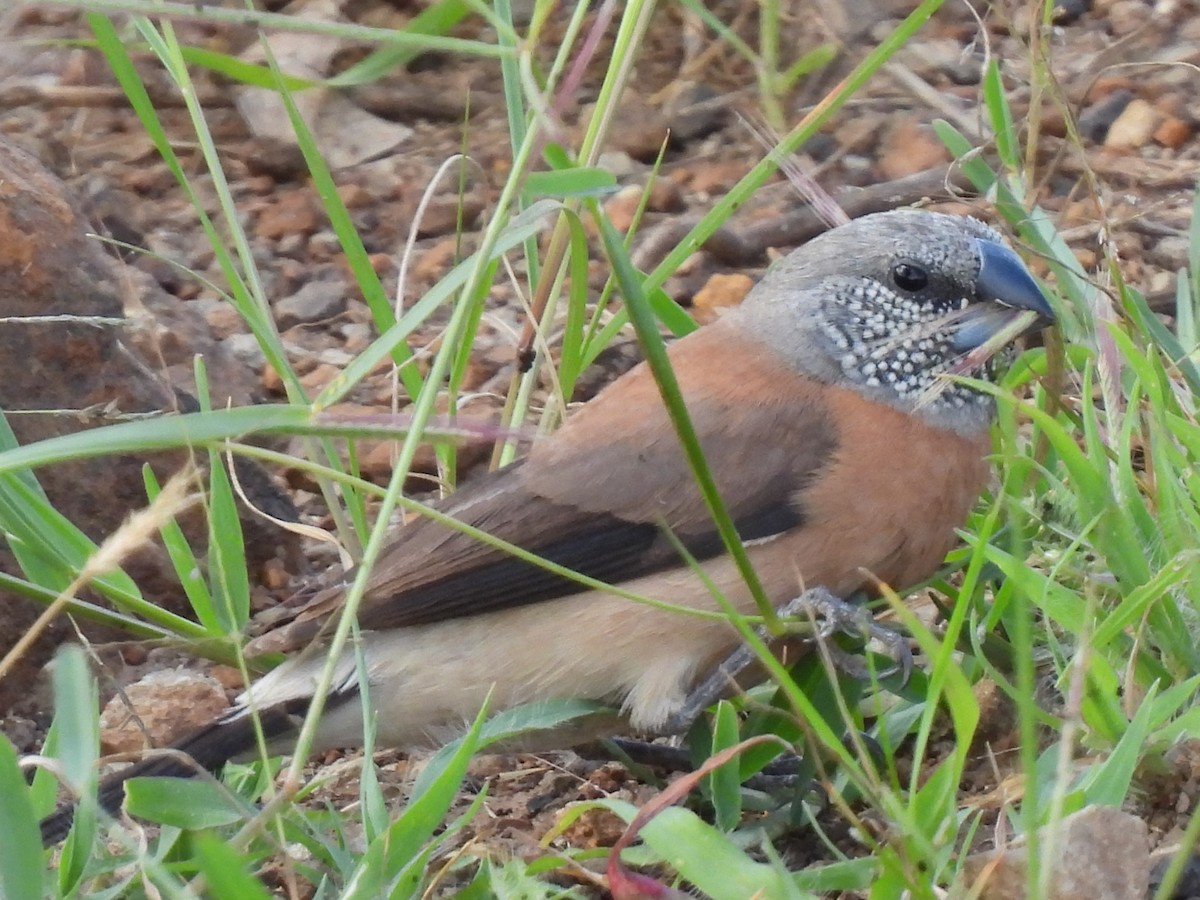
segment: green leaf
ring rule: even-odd
[[[1193,393],[1200,395],[1200,371],[1188,356],[1195,346],[1185,347],[1176,336],[1162,322],[1159,316],[1153,312],[1142,293],[1127,286],[1121,293],[1125,308],[1140,333],[1148,337],[1178,368]],[[1188,320],[1184,319],[1179,321],[1187,328]],[[1120,335],[1128,341],[1128,335]]]
[[[459,791],[469,763],[476,749],[480,730],[486,716],[486,703],[468,733],[460,740],[454,754],[440,757],[437,770],[430,774],[428,765],[422,773],[401,816],[381,835],[371,843],[342,895],[346,899],[411,896],[423,872],[423,863],[436,845],[434,839]],[[473,806],[478,807],[482,800],[482,794]],[[391,886],[385,891],[384,884]]]
[[[90,676],[84,652],[78,646],[66,645],[57,653],[52,672],[55,700],[55,722],[60,731],[59,755],[64,775],[71,784],[84,789],[96,779],[96,765],[98,743],[97,704],[96,685]]]
[[[96,797],[98,738],[98,700],[95,682],[90,676],[83,650],[72,645],[61,648],[56,656],[52,674],[55,698],[55,726],[58,732],[57,750],[64,778],[78,791],[80,801],[76,808],[73,825],[64,848],[59,867],[59,887],[65,893],[72,889],[84,875],[96,829],[97,808]]]
[[[188,779],[172,777],[141,777],[130,779],[126,784],[125,808],[133,816],[191,831],[228,825],[244,820],[245,812],[232,798],[228,791],[215,782],[204,778]]]
[[[708,780],[714,806],[716,825],[725,832],[732,832],[741,821],[742,809],[740,784],[741,776],[739,761],[735,758],[708,774]],[[727,701],[721,701],[716,708],[711,749],[714,755],[735,745],[740,739],[737,713],[733,705]]]
[[[526,192],[533,197],[564,197],[602,196],[611,193],[616,189],[617,183],[615,176],[607,170],[595,167],[573,167],[564,169],[531,173],[525,183]]]
[[[273,895],[261,882],[246,871],[247,861],[246,856],[212,834],[198,835],[194,843],[195,855],[200,874],[204,876],[206,884],[205,896],[210,896],[216,900],[269,900]]]
[[[224,633],[235,634],[242,632],[249,619],[250,603],[250,590],[243,535],[232,488],[219,452],[209,450],[210,465],[209,564],[212,596]]]
[[[864,892],[873,885],[879,873],[879,862],[870,856],[846,860],[823,865],[812,866],[792,874],[798,887],[820,895],[825,895],[840,892]]]
[[[805,76],[829,66],[838,56],[838,46],[833,43],[826,43],[818,46],[804,54],[791,65],[781,76],[779,80],[779,87],[784,90],[789,90],[798,81]]]
[[[327,82],[330,86],[348,86],[375,81],[403,66],[430,48],[429,40],[421,41],[421,37],[445,36],[460,21],[470,13],[472,6],[467,0],[441,0],[424,8],[401,29],[392,33],[407,40],[376,49],[365,58]],[[494,47],[480,43],[479,47],[494,51]]]
[[[173,518],[159,525],[159,531],[175,572],[194,612],[200,621],[210,633],[220,634],[220,627],[213,611],[212,600],[201,573],[200,565],[177,521]],[[152,502],[158,497],[161,488],[149,464],[143,466],[143,478],[148,499]]]
[[[721,898],[786,897],[793,895],[793,884],[771,866],[753,861],[746,852],[718,829],[706,823],[690,810],[670,806],[658,813],[642,827],[639,836],[665,862],[707,896]],[[626,822],[632,822],[639,810],[625,801],[605,800],[594,804],[614,812]]]
[[[0,833],[4,834],[0,842],[0,898],[36,898],[44,895],[45,870],[41,864],[43,854],[38,824],[25,780],[18,763],[16,750],[4,734],[0,734],[0,797],[4,798],[0,806]]]
[[[303,432],[314,424],[314,415],[305,407],[282,405],[260,405],[177,415],[120,423],[77,433],[47,439],[0,454],[0,473],[30,468],[68,460],[200,445],[206,442],[237,438],[258,433]]]
[[[16,470],[0,476],[0,526],[9,538],[10,546],[30,581],[57,591],[66,589],[98,548],[92,540],[52,507],[33,473],[27,470]],[[130,598],[141,598],[137,585],[121,571],[114,571],[94,580],[92,585],[119,604]],[[0,451],[19,451],[19,446],[6,418],[0,414]]]
[[[503,711],[485,720],[477,731],[450,742],[438,750],[424,766],[414,786],[414,795],[427,789],[428,784],[443,777],[443,773],[458,756],[466,741],[473,740],[477,750],[499,742],[556,729],[595,716],[612,715],[612,708],[596,701],[573,699],[552,699],[525,704]]]
[[[295,103],[274,58],[268,53],[268,63],[278,79],[277,87],[296,136],[297,144],[304,158],[316,189],[344,255],[347,264],[371,312],[377,329],[382,332],[395,325],[395,313],[339,191],[337,185],[316,144],[315,138]],[[398,343],[391,348],[393,361],[400,367],[400,378],[410,399],[416,399],[424,382],[414,366],[405,365],[412,357],[412,351],[406,344]]]
[[[1018,171],[1021,164],[1019,139],[1016,134],[1011,109],[1009,105],[999,68],[999,61],[993,57],[988,61],[985,71],[983,84],[985,105],[990,115],[992,128],[998,152],[1003,165],[1009,170]]]
[[[201,47],[184,45],[179,48],[184,60],[191,64],[205,68],[216,74],[245,85],[273,90],[277,89],[278,79],[267,66],[254,63],[223,53]],[[282,75],[284,82],[290,91],[300,91],[319,86],[322,81],[290,75]]]
[[[548,142],[543,149],[543,157],[551,169],[568,169],[574,167],[576,164],[571,154],[560,144],[553,142]]]
[[[1089,768],[1076,788],[1083,792],[1086,805],[1097,805],[1121,807],[1128,797],[1134,774],[1142,758],[1154,714],[1157,685],[1151,685],[1116,747],[1108,755],[1103,762]]]
[[[564,403],[568,403],[573,395],[576,383],[582,371],[584,344],[586,337],[586,318],[589,295],[588,273],[589,261],[588,241],[583,225],[577,215],[567,215],[565,219],[570,232],[570,243],[568,253],[570,269],[570,291],[561,345],[558,372]]]

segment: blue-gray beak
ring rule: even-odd
[[[955,350],[965,352],[983,344],[1012,318],[1006,311],[1032,310],[1040,315],[1035,327],[1043,327],[1054,322],[1055,316],[1042,290],[1017,254],[1005,245],[984,239],[975,239],[981,262],[980,272],[976,280],[976,290],[979,301],[994,301],[1006,310],[997,310],[993,304],[979,308],[977,314],[969,310],[966,317],[962,320],[952,341]]]

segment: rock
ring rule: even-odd
[[[305,249],[307,253],[307,262],[326,262],[331,260],[341,253],[341,247],[340,242],[335,233],[330,229],[322,229],[313,234],[308,240]]]
[[[1153,139],[1160,144],[1172,149],[1178,149],[1186,143],[1192,136],[1192,126],[1184,120],[1174,116],[1167,116],[1153,132]]]
[[[637,162],[625,152],[617,150],[611,150],[600,153],[596,164],[601,168],[606,170],[619,179],[626,178],[645,169],[643,165]]]
[[[421,284],[428,285],[434,284],[450,270],[454,263],[455,256],[459,248],[459,240],[452,235],[441,239],[427,249],[421,251],[411,270],[414,281]]]
[[[1139,98],[1131,100],[1113,122],[1104,140],[1104,145],[1111,148],[1134,149],[1144,146],[1150,141],[1162,117],[1158,110],[1145,100]]]
[[[640,205],[643,192],[642,186],[630,185],[621,189],[614,195],[605,201],[604,206],[605,212],[614,227],[621,233],[627,232],[632,225]]]
[[[319,207],[316,199],[308,189],[300,188],[287,191],[281,191],[272,196],[267,204],[259,213],[255,228],[258,237],[268,240],[277,240],[289,234],[300,234],[309,235],[316,231],[319,223]]]
[[[1097,252],[1094,248],[1088,247],[1074,247],[1073,252],[1081,267],[1086,271],[1090,271],[1094,269],[1098,263],[1099,257]]]
[[[361,322],[344,322],[339,330],[344,340],[343,349],[350,354],[358,354],[368,346],[375,335],[375,331],[369,324]]]
[[[688,204],[679,185],[674,179],[667,177],[657,177],[650,187],[650,194],[647,203],[647,209],[652,212],[675,213],[685,212]]]
[[[317,353],[316,358],[319,363],[323,363],[335,366],[341,368],[348,366],[353,360],[354,356],[350,353],[339,347],[327,347]]]
[[[106,705],[100,716],[100,747],[103,754],[121,753],[168,746],[180,737],[205,725],[230,707],[224,687],[216,679],[193,670],[181,668],[154,672],[126,688]]]
[[[1149,24],[1153,13],[1153,7],[1144,0],[1119,0],[1111,5],[1107,12],[1108,23],[1114,37],[1124,37]]]
[[[319,85],[293,95],[292,100],[305,120],[329,167],[336,171],[391,152],[412,134],[412,128],[380,118],[356,106],[342,91]],[[340,48],[340,39],[327,34],[312,32],[281,32],[251,43],[241,58],[252,63],[263,65],[268,50],[282,71],[305,74],[318,82],[329,73]],[[233,89],[235,104],[247,126],[256,137],[268,137],[284,143],[296,143],[296,137],[289,113],[277,90],[242,85]],[[297,18],[326,23],[340,20],[338,5],[330,0],[313,0],[292,11]]]
[[[716,319],[723,308],[740,304],[754,284],[753,278],[741,273],[713,274],[702,288],[692,298],[692,306],[698,321],[706,324]]]
[[[303,387],[308,391],[310,396],[314,395],[322,390],[338,376],[342,373],[339,367],[326,363],[320,363],[301,377],[300,381]]]
[[[219,664],[211,666],[207,674],[218,683],[227,692],[239,693],[247,688],[247,684],[240,669],[233,666]]]
[[[915,72],[927,80],[932,80],[935,73],[943,73],[953,84],[966,85],[978,83],[981,77],[984,60],[969,47],[953,37],[948,37],[915,42],[905,48],[902,58]]]
[[[724,194],[751,169],[751,163],[741,159],[712,161],[699,161],[675,172],[681,186],[688,187],[702,199]]]
[[[275,250],[279,255],[299,259],[307,248],[309,241],[304,233],[292,232],[280,237],[276,243]]]
[[[145,238],[145,228],[138,215],[140,205],[137,197],[101,181],[87,196],[80,198],[81,211],[90,223],[97,225],[106,236],[132,247],[147,246]],[[126,262],[132,262],[142,255],[124,247],[116,247],[116,252]]]
[[[1168,896],[1168,900],[1190,900],[1190,898],[1200,897],[1200,856],[1192,852],[1185,863],[1179,878],[1172,891]],[[1158,847],[1151,856],[1151,870],[1148,896],[1156,896],[1159,889],[1165,879],[1166,872],[1181,848],[1177,845],[1167,847]]]
[[[337,191],[343,203],[349,210],[369,208],[374,202],[374,198],[363,185],[352,182],[337,186]]]
[[[1046,844],[1052,838],[1047,828],[1042,829],[1039,842],[1041,871],[1048,874],[1047,900],[1144,900],[1150,880],[1150,855],[1146,824],[1141,819],[1111,807],[1094,806],[1083,809],[1057,823],[1053,848]],[[965,860],[959,890],[983,900],[1022,900],[1027,896],[1028,848],[1022,840],[1006,847],[972,855]]]
[[[417,225],[417,233],[419,237],[436,237],[471,230],[485,207],[485,200],[482,188],[478,186],[472,187],[468,186],[467,192],[461,196],[453,194],[436,197],[431,200],[422,212],[421,218]],[[415,214],[419,199],[414,191],[413,200],[413,210]]]
[[[268,178],[268,188],[264,193],[274,190],[277,184],[303,180],[309,173],[308,165],[301,150],[293,141],[267,136],[258,136],[246,144],[244,151],[238,155],[244,160],[249,172]]]
[[[196,409],[190,392],[193,353],[207,358],[214,403],[220,406],[228,395],[243,404],[253,378],[213,339],[202,316],[163,291],[150,276],[107,255],[57,179],[27,154],[0,140],[0,316],[33,318],[43,316],[103,317],[101,324],[82,321],[9,322],[0,327],[0,360],[7,361],[0,384],[0,408],[7,410],[97,410],[90,415],[30,414],[12,416],[10,421],[20,443],[25,444],[109,423],[110,410],[123,414]],[[116,530],[129,513],[146,505],[141,468],[149,461],[161,482],[180,468],[191,454],[178,451],[75,460],[39,469],[35,475],[54,507],[97,543]],[[123,568],[138,584],[146,598],[178,613],[187,610],[171,565],[160,545],[148,543],[123,561]],[[41,667],[58,642],[74,633],[62,618],[47,630],[17,669],[0,683],[0,710],[29,697]],[[260,561],[282,551],[293,554],[299,542],[287,533],[248,516],[243,519],[249,554]],[[0,595],[5,614],[0,625],[0,655],[6,652],[42,608],[22,598]],[[239,477],[256,504],[289,515],[290,504],[259,467],[239,465]],[[206,530],[198,512],[180,520],[197,553],[203,553]],[[19,567],[7,549],[0,551],[0,569],[18,575]],[[81,623],[92,639],[111,640],[113,631]],[[126,318],[121,298],[128,298],[130,315]]]
[[[956,60],[942,65],[941,70],[954,85],[967,86],[978,84],[981,80],[987,58],[980,53],[972,51],[963,54]]]
[[[373,271],[383,279],[392,276],[395,272],[395,265],[391,254],[378,252],[369,255],[369,260]]]
[[[260,371],[267,360],[257,340],[252,334],[247,333],[233,334],[222,342],[227,351],[243,365]]]
[[[297,324],[308,324],[325,320],[334,317],[346,309],[347,286],[339,280],[329,279],[319,279],[307,282],[295,293],[273,304],[277,325],[281,331],[286,330]]]
[[[286,395],[284,384],[282,378],[276,369],[270,364],[264,363],[261,369],[261,383],[264,390],[270,395],[277,397],[282,397]]]
[[[1169,273],[1173,273],[1187,266],[1190,247],[1190,239],[1185,235],[1168,235],[1151,241],[1146,254],[1148,260],[1152,265]]]
[[[1092,5],[1091,0],[1057,0],[1052,10],[1052,24],[1059,26],[1066,26],[1074,23],[1090,10]]]
[[[833,134],[839,148],[845,153],[860,153],[874,149],[879,141],[878,133],[884,122],[878,114],[866,114],[847,118],[837,126]]]
[[[39,746],[45,733],[45,725],[39,726],[38,722],[33,719],[22,716],[5,716],[0,719],[0,733],[8,739],[19,754],[32,753],[38,752]]]
[[[625,91],[609,132],[607,149],[624,153],[633,159],[645,163],[654,162],[668,136],[668,122],[662,112],[633,91]],[[581,114],[580,123],[589,122],[592,110],[588,109]]]
[[[669,103],[667,114],[671,148],[680,148],[699,140],[718,130],[725,123],[728,100],[711,86],[700,83],[688,83],[681,86]]]
[[[950,159],[949,152],[929,126],[906,115],[887,135],[879,162],[880,173],[888,180],[893,180],[927,170]]]
[[[220,339],[245,331],[246,327],[244,319],[230,303],[222,301],[218,301],[205,311],[205,319],[214,336]]]
[[[823,131],[815,134],[799,148],[801,152],[809,157],[815,162],[823,162],[833,157],[835,153],[839,151],[840,147],[838,140],[834,135],[828,132]]]
[[[1097,144],[1103,143],[1110,128],[1125,108],[1133,99],[1133,93],[1123,88],[1116,90],[1084,109],[1078,117],[1077,125],[1080,136]]]

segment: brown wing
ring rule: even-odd
[[[665,523],[696,559],[709,559],[724,549],[648,370],[639,366],[578,412],[559,433],[537,445],[526,460],[470,483],[437,507],[448,515],[582,574],[614,584],[680,564],[680,556],[661,528]],[[744,541],[761,539],[804,524],[803,490],[835,453],[836,438],[816,384],[792,373],[718,323],[673,346],[672,355],[694,425],[721,493]],[[395,628],[484,613],[570,595],[586,588],[426,518],[404,526],[376,566],[359,617],[364,629]],[[718,370],[712,360],[730,361]]]

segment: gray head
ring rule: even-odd
[[[961,384],[935,385],[965,354],[983,344],[1023,310],[1036,310],[1047,324],[1054,316],[1040,288],[998,232],[976,219],[916,210],[900,210],[866,216],[815,238],[774,266],[739,308],[731,312],[800,371],[826,382],[847,386],[873,400],[922,415],[934,425],[967,433],[985,428],[993,413],[992,399]],[[969,374],[984,379],[991,373],[987,368]]]

